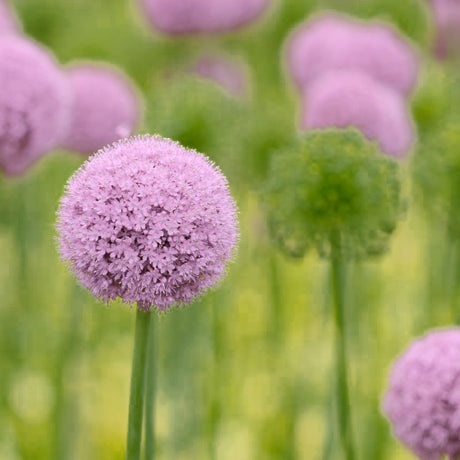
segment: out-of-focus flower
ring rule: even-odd
[[[445,457],[456,458],[460,455],[460,328],[432,332],[412,343],[409,347],[398,359],[394,365],[390,376],[388,389],[384,398],[383,409],[392,424],[395,435],[420,458],[426,460],[438,460]]]
[[[248,93],[248,76],[246,70],[242,64],[224,55],[204,55],[198,59],[196,63],[191,67],[190,71],[195,74],[203,78],[212,80],[232,94],[236,96],[243,97]]]
[[[254,20],[266,9],[270,0],[140,0],[144,10],[152,24],[156,28],[167,34],[183,34],[206,33],[225,31],[240,27]]]
[[[17,175],[22,173],[41,156],[56,146],[68,125],[70,98],[70,93],[67,80],[50,53],[42,47],[30,40],[14,36],[5,36],[0,39],[0,165],[7,175]]]
[[[216,284],[224,274],[227,263],[234,253],[238,236],[236,206],[230,194],[227,181],[218,168],[203,155],[186,149],[176,142],[156,136],[143,136],[122,140],[91,157],[70,180],[58,212],[58,227],[61,257],[67,261],[81,283],[98,298],[108,301],[119,297],[129,304],[137,302],[138,308],[147,310],[154,307],[165,311],[175,304],[188,303]]]
[[[431,4],[433,11],[437,32],[436,51],[437,57],[444,58],[451,54],[460,55],[460,2],[457,0],[431,0]]]
[[[267,206],[271,233],[284,251],[293,256],[302,257],[309,248],[316,248],[321,255],[330,256],[330,239],[339,237],[342,250],[350,257],[362,257],[372,254],[380,254],[386,249],[389,236],[395,228],[401,212],[399,181],[396,162],[388,156],[380,153],[376,144],[369,142],[357,130],[324,130],[309,133],[272,156],[271,166],[262,196]]]
[[[18,22],[7,1],[5,0],[0,0],[0,35],[13,34],[17,33],[19,29]]]
[[[350,126],[360,129],[369,139],[378,141],[383,151],[396,157],[401,157],[410,151],[414,138],[414,129],[404,100],[398,93],[363,73],[355,71],[346,72],[331,72],[318,79],[310,85],[304,96],[301,129],[314,129],[332,127],[344,128]]]
[[[82,64],[71,67],[68,71],[68,75],[73,96],[73,100],[69,130],[62,143],[64,148],[86,154],[93,153],[103,147],[121,138],[131,136],[140,118],[140,104],[133,84],[118,70],[104,65],[88,64]]]
[[[366,73],[382,83],[387,85],[405,95],[409,95],[417,80],[418,68],[418,60],[415,52],[409,43],[387,24],[360,22],[336,15],[328,15],[319,17],[300,26],[293,34],[288,43],[287,50],[287,59],[288,69],[296,84],[302,91],[320,76],[329,71],[358,70]]]

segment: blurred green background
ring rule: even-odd
[[[295,135],[298,104],[282,63],[283,44],[293,26],[322,9],[338,9],[360,17],[391,21],[419,47],[422,65],[421,80],[413,102],[421,145],[428,139],[436,145],[445,119],[454,120],[460,107],[455,95],[457,69],[454,63],[436,63],[431,56],[433,33],[429,11],[423,0],[279,0],[259,22],[242,30],[209,37],[170,39],[151,31],[133,2],[126,0],[18,0],[14,3],[26,33],[53,49],[62,65],[77,59],[103,60],[119,66],[134,80],[145,98],[145,121],[140,131],[167,135],[206,153],[226,172],[240,209],[241,239],[238,257],[221,287],[192,306],[158,317],[157,449],[159,459],[239,459],[341,459],[333,426],[333,329],[329,310],[328,265],[312,253],[302,262],[285,259],[271,244],[258,192],[271,152]],[[68,152],[55,152],[45,157],[27,176],[15,180],[0,178],[0,339],[0,459],[123,459],[124,455],[134,318],[134,312],[121,304],[101,305],[79,286],[59,260],[55,246],[54,216],[65,182],[85,158]],[[393,237],[390,253],[382,258],[354,264],[348,282],[351,367],[354,432],[360,459],[400,460],[413,458],[391,435],[389,426],[380,413],[380,402],[391,362],[415,336],[432,327],[452,324],[457,318],[452,302],[459,256],[454,260],[442,219],[435,218],[424,201],[424,170],[412,181],[415,160],[400,164],[408,212]],[[212,83],[180,75],[200,53],[224,51],[246,61],[251,79],[250,98],[235,100]]]

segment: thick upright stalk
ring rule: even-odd
[[[156,384],[156,380],[157,344],[155,327],[156,319],[154,314],[150,314],[150,330],[147,347],[146,377],[145,408],[145,425],[144,429],[145,439],[145,445],[144,460],[153,460],[155,457],[155,406]]]
[[[218,309],[218,302],[212,301],[210,306],[211,310],[211,330],[213,346],[212,365],[212,375],[210,383],[208,415],[208,438],[209,460],[215,460],[217,457],[217,435],[221,419],[221,411],[219,371],[222,371],[221,363],[222,359],[221,338],[220,312]]]
[[[145,369],[148,337],[149,333],[149,324],[151,313],[147,313],[137,309],[135,332],[135,339],[132,366],[128,425],[126,460],[140,460],[142,433],[143,409],[144,401],[145,377]]]
[[[355,460],[352,437],[352,430],[347,368],[348,367],[347,358],[346,329],[345,306],[345,279],[346,267],[341,250],[339,238],[332,240],[332,283],[334,314],[336,337],[336,350],[335,354],[336,358],[336,391],[338,430],[343,452],[346,460]]]

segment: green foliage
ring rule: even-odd
[[[269,209],[269,219],[271,230],[283,249],[293,256],[303,256],[309,247],[315,247],[322,256],[329,256],[331,240],[339,235],[343,250],[349,256],[354,257],[380,253],[386,248],[388,238],[394,229],[400,214],[400,188],[397,165],[394,160],[379,153],[377,146],[367,141],[356,130],[329,130],[311,132],[273,157],[269,178],[264,188],[264,198]]]
[[[436,133],[426,138],[424,142],[420,144],[413,162],[415,182],[425,210],[429,212],[434,218],[439,219],[446,223],[451,236],[457,240],[460,236],[460,215],[456,209],[460,200],[460,121],[450,121]]]
[[[460,101],[460,97],[459,85],[454,73],[448,67],[433,63],[429,63],[424,70],[420,78],[420,83],[412,102],[413,113],[420,133],[423,138],[432,131],[439,130],[447,117],[456,112],[458,102]]]

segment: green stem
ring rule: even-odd
[[[213,344],[212,367],[212,374],[209,397],[208,430],[208,437],[209,441],[208,445],[209,451],[209,460],[215,460],[217,457],[217,434],[221,419],[220,390],[219,371],[223,371],[219,366],[222,360],[221,340],[220,312],[218,309],[218,302],[215,302],[215,297],[213,297],[213,301],[210,303],[212,324],[212,340]]]
[[[150,314],[150,330],[147,347],[146,378],[145,411],[145,425],[144,429],[145,437],[145,445],[144,460],[153,460],[155,457],[155,406],[156,384],[156,366],[157,344],[155,326],[156,320],[154,314]]]
[[[151,313],[147,313],[141,310],[137,310],[135,332],[135,339],[133,356],[130,393],[129,412],[127,441],[126,460],[139,460],[141,448],[144,395],[145,383],[145,368],[149,330],[149,322]]]
[[[350,404],[347,369],[348,365],[347,360],[346,328],[345,309],[345,280],[346,268],[341,251],[340,241],[337,237],[332,243],[332,284],[334,311],[334,315],[336,334],[336,356],[337,410],[340,440],[346,460],[352,460],[355,458],[353,446]]]

